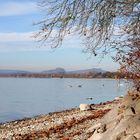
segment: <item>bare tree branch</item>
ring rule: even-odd
[[[45,0],[40,3],[41,8],[45,10],[46,14],[46,18],[38,23],[41,27],[40,32],[35,36],[44,44],[50,44],[53,49],[61,45],[66,35],[73,33],[77,33],[84,38],[85,46],[85,51],[95,55],[96,56],[102,49],[102,53],[106,54],[112,50],[117,52],[114,58],[115,61],[117,61],[130,72],[137,76],[138,79],[140,79],[140,37],[140,0]]]

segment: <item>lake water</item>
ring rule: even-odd
[[[109,79],[51,79],[43,78],[45,79],[34,78],[28,79],[30,78],[0,78],[0,122],[5,122],[23,118],[26,117],[31,117],[36,115],[45,114],[50,113],[48,112],[60,111],[66,109],[68,109],[74,107],[78,107],[80,103],[97,103],[106,101],[111,100],[118,96],[122,95],[126,93],[126,89],[127,87],[125,82],[123,81],[122,80],[120,84],[118,81]],[[94,99],[92,100],[88,100],[89,97]],[[79,85],[83,85],[81,87],[77,86]]]

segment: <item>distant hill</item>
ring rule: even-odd
[[[40,73],[47,74],[58,74],[56,73],[61,74],[65,74],[66,73],[65,69],[61,68],[57,68],[55,69],[43,71]]]
[[[68,71],[67,71],[63,68],[55,68],[57,69],[46,70],[41,72],[37,72],[36,73],[41,74],[82,74],[91,72],[92,73],[101,73],[99,72],[104,73],[106,72],[106,71],[99,68],[95,68],[82,70]],[[0,70],[0,75],[16,74],[36,74],[34,73],[36,72],[31,72],[22,70]]]
[[[64,74],[81,74],[90,72],[97,73],[101,72],[102,73],[106,72],[106,71],[99,68],[95,68],[82,70],[68,71],[64,70],[66,69],[61,68],[57,68],[55,69],[43,71],[40,73],[49,74],[53,74],[51,73],[57,74],[55,73],[61,74],[59,73]]]
[[[0,74],[30,74],[32,72],[20,70],[0,70]]]
[[[68,71],[64,70],[66,69],[61,68],[57,68],[55,69],[47,70],[40,72],[35,72],[35,71],[33,72],[21,70],[0,70],[0,77],[16,77],[33,78],[113,78],[120,76],[122,77],[120,78],[124,78],[126,76],[124,75],[120,75],[120,73],[115,72],[111,72],[103,70],[99,68],[95,68],[82,70]]]
[[[75,73],[76,74],[89,73],[89,72],[98,73],[100,72],[103,73],[107,71],[100,69],[102,68],[91,68],[93,69],[88,69],[82,70],[70,71],[66,73],[74,74]]]

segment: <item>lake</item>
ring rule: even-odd
[[[124,95],[126,92],[127,86],[127,82],[123,81],[118,82],[117,80],[107,79],[74,79],[70,78],[66,79],[65,78],[61,79],[49,78],[14,78],[0,78],[0,122],[4,122],[16,120],[17,119],[21,119],[25,117],[30,117],[42,114],[46,114],[50,112],[60,111],[66,109],[72,108],[74,107],[78,107],[80,103],[97,103],[112,100],[117,96]],[[86,99],[88,98],[93,98],[92,100]]]

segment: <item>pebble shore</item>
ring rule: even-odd
[[[0,125],[0,140],[86,140],[92,136],[92,134],[89,130],[89,128],[105,115],[108,112],[119,102],[118,100],[114,100],[114,101],[92,105],[93,110],[84,111],[80,111],[80,109],[78,108],[72,108],[74,109],[67,110],[60,112],[50,113],[46,115],[43,115],[31,118],[15,121],[3,124]]]

